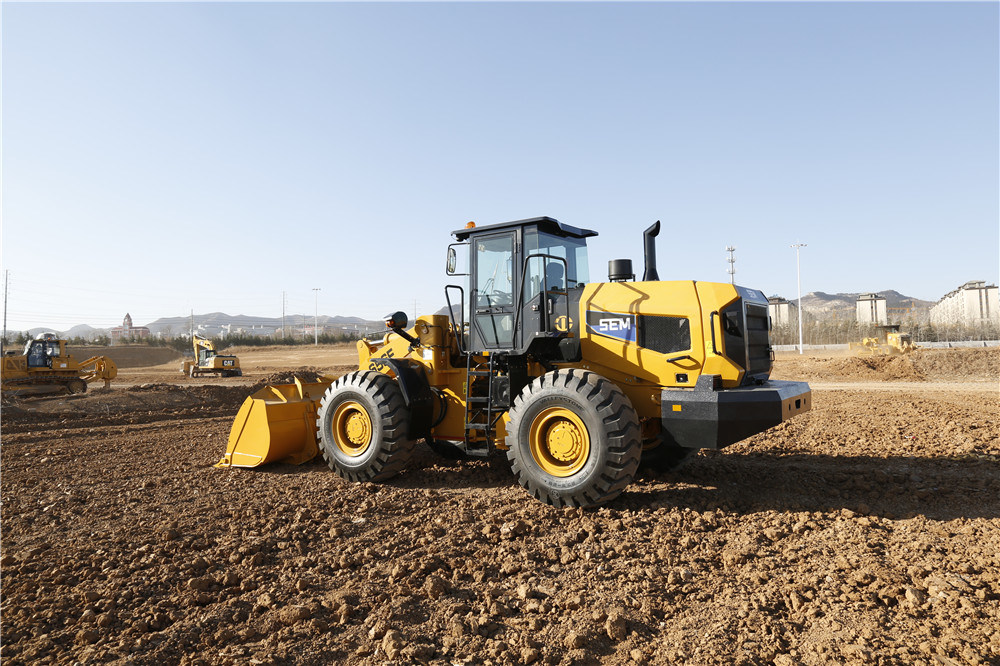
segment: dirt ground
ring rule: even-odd
[[[921,350],[911,357],[878,359],[778,355],[774,376],[813,382],[813,411],[721,452],[701,452],[671,473],[643,474],[618,500],[598,510],[554,509],[533,500],[517,485],[503,461],[449,461],[421,446],[412,468],[387,484],[349,484],[318,462],[256,470],[212,468],[224,449],[233,416],[252,386],[294,367],[339,374],[354,360],[354,348],[238,349],[245,377],[189,380],[178,373],[179,362],[124,370],[112,388],[82,395],[8,402],[2,410],[0,656],[5,664],[778,664],[999,664],[1000,656],[1000,350]]]

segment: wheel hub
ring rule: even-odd
[[[547,444],[549,451],[553,457],[560,461],[569,462],[579,457],[582,447],[582,438],[578,429],[571,422],[559,422],[551,427],[548,433]]]
[[[370,434],[368,426],[367,419],[362,415],[358,413],[353,413],[347,418],[346,431],[346,435],[352,444],[356,445],[360,445],[367,441]]]
[[[363,406],[353,401],[346,401],[336,408],[332,421],[332,434],[338,448],[347,455],[354,457],[362,455],[368,448],[371,442],[372,430],[371,420]]]
[[[585,425],[578,415],[569,409],[562,407],[551,407],[540,412],[532,422],[529,437],[529,444],[534,460],[543,471],[556,477],[568,477],[580,471],[588,461],[590,450],[590,437]]]

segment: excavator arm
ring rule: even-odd
[[[211,351],[215,350],[214,344],[211,339],[206,338],[196,335],[192,335],[192,339],[195,355],[197,356],[200,349]]]

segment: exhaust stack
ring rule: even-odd
[[[643,276],[643,281],[655,281],[659,280],[658,274],[656,268],[655,239],[660,230],[660,221],[658,220],[644,232],[644,250],[645,268]]]

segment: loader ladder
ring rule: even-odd
[[[484,359],[471,352],[466,355],[467,360],[465,434],[466,438],[466,455],[484,458],[494,451],[495,425],[504,413],[504,409],[496,409],[492,397],[494,389],[494,379],[496,375],[495,354],[491,353]]]

